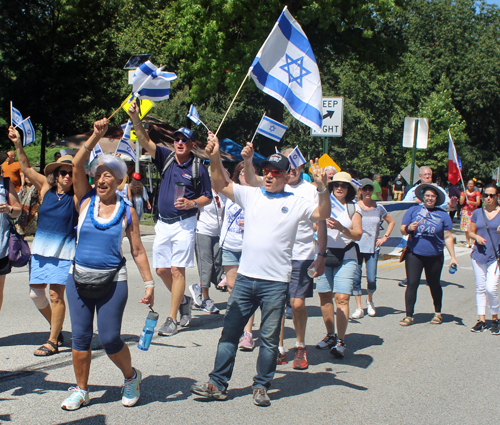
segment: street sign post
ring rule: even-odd
[[[416,118],[406,117],[404,121],[403,143],[403,147],[412,148],[411,172],[410,175],[410,187],[413,186],[416,155],[416,149],[426,149],[428,145],[429,121],[427,118]]]

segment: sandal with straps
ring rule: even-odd
[[[436,313],[433,318],[430,322],[432,324],[441,324],[442,322],[442,315]]]
[[[35,351],[34,355],[37,356],[44,357],[53,355],[58,353],[58,345],[51,342],[52,341],[47,340],[47,342],[43,345],[39,347],[36,351],[42,352],[44,354],[37,354]],[[55,350],[52,350],[45,345],[50,345]]]
[[[409,326],[414,324],[414,319],[411,317],[407,316],[402,320],[398,323],[402,326]]]

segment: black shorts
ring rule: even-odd
[[[9,259],[7,255],[6,257],[0,259],[0,275],[6,275],[10,273],[11,271],[11,264]]]
[[[307,273],[308,269],[314,261],[312,260],[292,260],[292,267],[291,278],[289,286],[289,298],[294,298],[303,299],[313,297],[313,279],[309,277]]]

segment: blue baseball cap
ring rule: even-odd
[[[179,133],[183,134],[184,136],[194,142],[194,139],[192,130],[183,127],[174,132],[174,136]]]

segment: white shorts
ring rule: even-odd
[[[155,268],[188,267],[194,267],[195,230],[197,221],[196,215],[169,225],[159,220],[154,228],[156,234],[153,246],[153,267]]]

